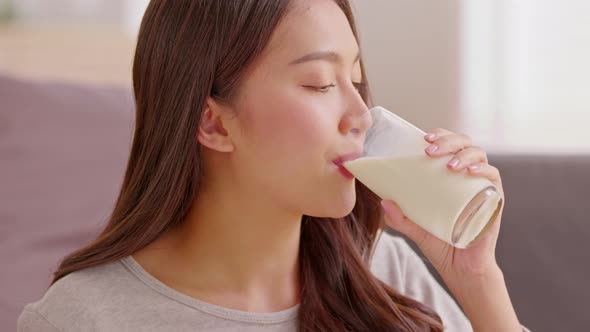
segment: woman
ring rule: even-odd
[[[119,331],[443,331],[521,331],[494,255],[500,219],[480,242],[466,250],[457,250],[430,236],[406,218],[394,202],[383,202],[359,183],[343,174],[338,164],[359,155],[370,122],[368,92],[351,9],[347,0],[232,0],[153,0],[146,11],[140,31],[133,69],[137,114],[134,139],[124,183],[108,225],[94,242],[66,257],[56,272],[53,284],[41,300],[26,307],[19,319],[19,331]],[[426,152],[433,158],[455,153],[460,162],[453,171],[468,169],[475,176],[487,177],[501,187],[498,171],[487,163],[485,152],[471,145],[470,138],[439,129],[426,139],[439,149]],[[465,311],[466,317],[403,240],[382,232],[383,220],[415,240],[442,276]]]

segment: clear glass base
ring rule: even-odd
[[[454,226],[451,239],[453,246],[460,248],[467,248],[478,240],[485,232],[496,218],[501,210],[503,204],[503,200],[500,196],[497,206],[490,215],[486,218],[473,218],[478,215],[478,211],[483,207],[488,200],[493,199],[501,194],[493,186],[489,186],[477,194],[467,205],[459,217]],[[468,228],[480,226],[482,230],[472,239],[468,238],[466,231]],[[485,226],[481,227],[481,225],[472,225],[475,221],[473,220],[479,220],[479,223],[485,223]]]

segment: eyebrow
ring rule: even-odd
[[[343,61],[342,57],[339,53],[332,51],[316,51],[318,52],[313,52],[299,58],[291,62],[290,65],[295,65],[311,61],[323,60],[325,61],[337,63],[342,63]],[[360,52],[358,52],[355,58],[353,63],[356,63],[360,58]]]

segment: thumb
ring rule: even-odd
[[[382,200],[381,204],[384,210],[385,221],[387,225],[404,234],[413,241],[424,251],[426,245],[431,241],[433,236],[425,230],[405,216],[405,215],[399,206],[393,200]]]

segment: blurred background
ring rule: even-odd
[[[490,163],[500,169],[507,197],[497,255],[519,317],[533,331],[587,331],[586,306],[590,297],[588,255],[590,248],[589,206],[590,188],[590,32],[590,0],[513,0],[442,1],[420,0],[353,0],[361,36],[361,45],[375,104],[384,106],[427,131],[439,127],[467,134],[488,151]],[[0,331],[16,331],[16,319],[26,303],[38,300],[49,286],[50,276],[63,256],[93,240],[110,215],[124,175],[134,127],[134,104],[131,92],[131,70],[138,28],[148,0],[0,0],[0,266],[10,266],[0,271]]]
[[[451,1],[353,0],[362,37],[361,41],[375,103],[386,107],[427,130],[442,127],[468,134],[490,151],[525,153],[577,153],[590,152],[590,92],[590,27],[590,1],[571,0],[566,3],[548,0],[503,0]],[[130,72],[136,34],[147,0],[0,0],[0,71],[23,77],[129,85],[131,78]]]

